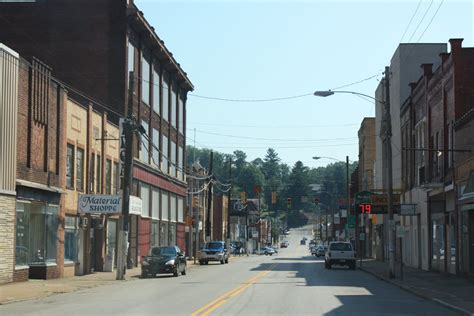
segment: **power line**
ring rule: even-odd
[[[418,39],[417,42],[419,42],[433,21],[442,5],[444,2],[444,0],[442,0],[439,5],[437,9],[431,19],[426,27],[423,32]]]
[[[358,84],[369,80],[379,76],[381,73],[381,71],[378,72],[378,73],[369,77],[352,83],[337,87],[330,89],[331,90],[336,90],[344,88]]]
[[[422,18],[413,32],[408,41],[409,42],[410,42],[417,31],[418,29],[421,25],[430,9],[434,1],[435,0],[431,0],[431,1]]]
[[[414,13],[413,14],[407,26],[406,27],[404,32],[400,40],[400,44],[403,40],[403,39],[407,32],[415,16],[419,9],[422,2],[422,0],[419,1]]]
[[[269,138],[249,137],[245,136],[241,136],[226,134],[215,133],[206,131],[198,130],[197,131],[204,134],[207,134],[214,135],[218,136],[234,138],[245,139],[257,140],[274,141],[278,141],[299,142],[304,141],[308,142],[325,141],[344,140],[353,139],[358,137],[335,138],[329,139],[287,139]]]
[[[188,125],[193,124],[193,125],[216,126],[224,127],[255,128],[263,128],[267,129],[272,128],[278,129],[285,128],[322,128],[337,127],[356,126],[361,124],[359,123],[352,123],[338,124],[316,125],[260,125],[250,125],[228,124],[224,124],[206,123],[187,121]],[[189,128],[188,128],[188,130],[194,130]]]

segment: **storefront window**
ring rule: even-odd
[[[106,194],[111,194],[112,172],[112,164],[111,160],[107,159],[106,160]]]
[[[151,245],[152,247],[160,245],[159,244],[159,225],[158,221],[153,221],[152,223],[151,230],[152,228],[151,235]]]
[[[57,247],[58,213],[58,207],[39,202],[23,202],[17,201],[17,244],[16,265],[56,263]]]
[[[77,218],[73,216],[65,216],[65,231],[64,252],[65,260],[73,261],[77,261],[78,245],[78,239]]]
[[[73,187],[74,181],[73,183],[74,175],[74,146],[70,144],[67,144],[66,168],[66,187],[72,189]]]

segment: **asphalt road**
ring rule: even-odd
[[[324,269],[323,260],[310,256],[307,246],[300,246],[299,241],[303,236],[310,237],[310,232],[303,229],[291,232],[288,237],[290,244],[289,248],[281,249],[276,256],[256,256],[232,258],[230,264],[211,263],[205,266],[198,266],[190,268],[187,275],[176,278],[167,276],[150,279],[144,279],[123,283],[118,282],[113,284],[67,294],[56,295],[45,299],[17,303],[0,306],[0,315],[147,315],[431,315],[455,315],[455,313],[431,302],[421,299],[363,272],[336,267],[331,270]]]

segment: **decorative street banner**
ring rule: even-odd
[[[120,214],[122,211],[122,197],[118,195],[101,195],[96,194],[92,195],[79,195],[78,202],[78,213],[85,214],[93,213],[94,214]]]

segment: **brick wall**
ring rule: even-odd
[[[0,216],[0,284],[13,281],[14,261],[15,233],[14,234],[15,226],[15,196],[0,194],[0,209],[2,212],[2,216]]]

